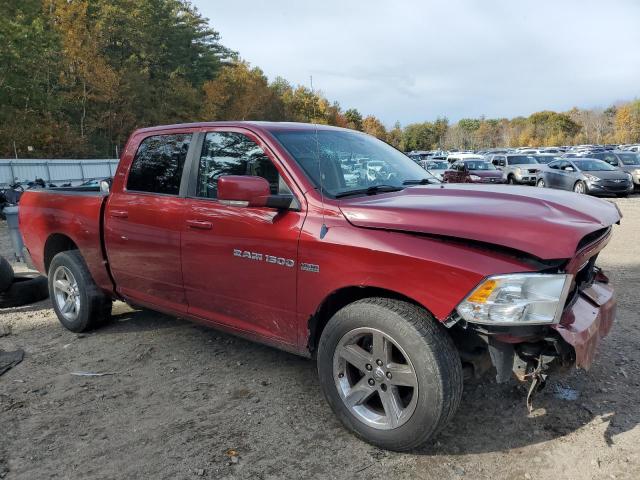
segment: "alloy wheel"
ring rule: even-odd
[[[75,321],[78,317],[80,310],[80,294],[77,282],[71,271],[66,266],[59,266],[55,271],[53,275],[53,282],[54,300],[61,314],[69,321]]]
[[[357,419],[374,428],[382,430],[391,430],[399,427],[409,420],[416,408],[418,393],[418,380],[413,366],[408,356],[396,340],[382,331],[371,328],[358,328],[346,333],[339,341],[333,355],[333,373],[337,389],[344,404]]]
[[[584,194],[585,192],[585,188],[584,183],[580,182],[577,182],[574,187],[574,191],[575,193]]]

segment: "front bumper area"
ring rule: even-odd
[[[587,181],[587,192],[591,194],[620,194],[631,193],[634,189],[634,185],[632,181],[619,182],[607,181],[597,181],[599,182]]]
[[[537,179],[537,175],[535,174],[525,174],[527,175],[522,175],[520,176],[516,175],[515,178],[516,182],[520,184],[534,185],[536,183]]]
[[[469,367],[470,375],[478,378],[492,366],[496,369],[496,379],[498,383],[506,382],[514,376],[521,381],[526,381],[539,373],[546,375],[554,372],[567,370],[573,367],[589,369],[596,355],[598,344],[610,331],[616,312],[616,302],[613,289],[607,282],[606,276],[599,271],[596,279],[590,285],[577,289],[568,303],[558,324],[548,325],[502,327],[472,324],[461,321],[451,329],[451,333],[460,353],[464,368]]]
[[[577,367],[589,369],[594,359],[597,347],[600,342],[609,332],[615,318],[616,308],[616,301],[613,288],[606,283],[596,281],[591,286],[577,292],[571,304],[565,311],[559,324],[552,326],[567,344],[574,348]]]

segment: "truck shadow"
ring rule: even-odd
[[[606,445],[614,446],[616,435],[633,429],[638,423],[635,387],[639,380],[631,368],[624,370],[626,377],[618,373],[613,378],[607,368],[615,364],[620,350],[632,352],[633,346],[622,334],[606,341],[597,360],[597,364],[591,372],[576,371],[564,377],[551,378],[544,390],[538,393],[533,402],[534,408],[530,415],[526,407],[526,389],[519,385],[497,385],[489,374],[481,379],[466,382],[461,405],[452,422],[426,447],[410,453],[431,456],[505,451],[537,444],[565,436],[583,428],[602,429]],[[205,347],[216,351],[220,358],[239,358],[261,378],[273,378],[273,371],[283,364],[288,364],[289,375],[293,375],[289,397],[309,398],[309,388],[314,389],[313,396],[321,397],[314,362],[183,320],[148,311],[133,311],[116,314],[111,325],[100,331],[99,335],[122,334],[172,328],[188,334],[182,340],[193,344],[195,351]],[[337,435],[345,443],[345,447],[352,447],[362,442],[345,433],[324,402],[315,401],[310,404],[300,404],[297,408],[318,410],[310,415],[308,429]],[[286,418],[289,414],[290,403],[273,398],[274,415]],[[170,351],[173,347],[170,342],[163,345]]]
[[[563,376],[551,377],[545,389],[534,398],[532,414],[527,411],[525,387],[518,385],[497,385],[490,375],[466,382],[461,405],[452,422],[427,446],[410,453],[432,457],[473,453],[502,452],[538,444],[563,437],[585,428],[603,432],[603,448],[615,446],[617,436],[636,427],[640,420],[637,388],[640,384],[640,373],[634,367],[640,360],[640,353],[637,348],[637,315],[638,299],[633,289],[640,281],[640,264],[630,269],[626,266],[612,269],[614,283],[619,289],[618,319],[610,335],[603,341],[593,367],[589,372],[575,370]],[[183,320],[145,310],[137,311],[119,307],[114,310],[114,321],[94,335],[126,335],[155,330],[166,332],[153,341],[168,352],[179,350],[191,352],[180,358],[200,370],[215,365],[219,375],[231,383],[230,390],[252,388],[253,383],[239,375],[239,365],[251,372],[252,378],[269,378],[274,390],[268,401],[273,415],[286,423],[294,409],[301,412],[307,432],[317,432],[312,439],[297,431],[289,433],[305,443],[323,442],[322,438],[330,438],[342,448],[359,450],[371,448],[346,432],[322,399],[314,362]],[[251,409],[249,397],[232,400]],[[179,336],[173,335],[169,329],[179,330]]]

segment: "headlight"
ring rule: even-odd
[[[469,178],[474,181],[478,181],[481,180],[481,177],[476,175],[470,175]]]
[[[520,167],[515,167],[514,171],[518,174],[522,173],[521,172],[521,171]]]
[[[466,321],[480,324],[501,325],[550,324],[559,322],[571,283],[572,275],[564,274],[546,274],[529,273],[525,274],[513,274],[492,276],[487,278],[470,293],[457,307],[457,311]]]
[[[599,181],[600,179],[600,178],[590,174],[585,173],[584,175],[588,180],[593,181]]]

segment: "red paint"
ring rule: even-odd
[[[613,290],[610,286],[602,283],[594,283],[591,287],[580,293],[570,309],[566,311],[560,324],[553,326],[567,343],[573,346],[576,352],[576,365],[585,369],[590,367],[594,359],[597,345],[609,332],[615,318],[616,302]]]
[[[219,200],[236,201],[246,201],[249,207],[264,207],[270,194],[270,189],[268,181],[260,177],[240,176],[228,175],[220,178],[217,183],[218,188],[218,192],[217,196]]]
[[[377,287],[408,297],[444,321],[470,290],[489,274],[532,271],[533,265],[493,244],[543,259],[565,259],[573,270],[602,248],[608,238],[575,254],[578,243],[585,235],[618,222],[619,214],[614,206],[604,201],[557,190],[460,184],[410,187],[401,192],[341,199],[322,198],[298,165],[271,135],[273,130],[310,129],[312,125],[232,122],[170,126],[139,130],[133,134],[124,151],[108,197],[47,192],[26,192],[21,201],[20,218],[25,242],[39,271],[45,270],[43,257],[46,241],[54,233],[66,235],[76,243],[99,287],[130,302],[229,329],[301,354],[306,351],[309,319],[330,294],[346,287]],[[269,156],[301,207],[299,211],[280,211],[260,205],[269,188],[265,181],[240,177],[219,182],[220,197],[247,201],[259,206],[243,208],[208,199],[127,192],[124,187],[131,163],[140,142],[147,136],[168,133],[208,132],[214,130],[242,132],[258,143]],[[583,366],[588,365],[594,345],[607,330],[613,317],[615,301],[597,284],[592,287],[600,300],[590,300],[585,292],[556,327],[565,340],[575,346]],[[301,269],[302,262],[320,267],[318,272]],[[101,229],[101,209],[104,201],[104,233]],[[323,224],[329,229],[320,239]],[[106,249],[106,258],[102,252],[101,237]],[[587,313],[586,303],[596,314]],[[116,280],[114,293],[110,275]]]

